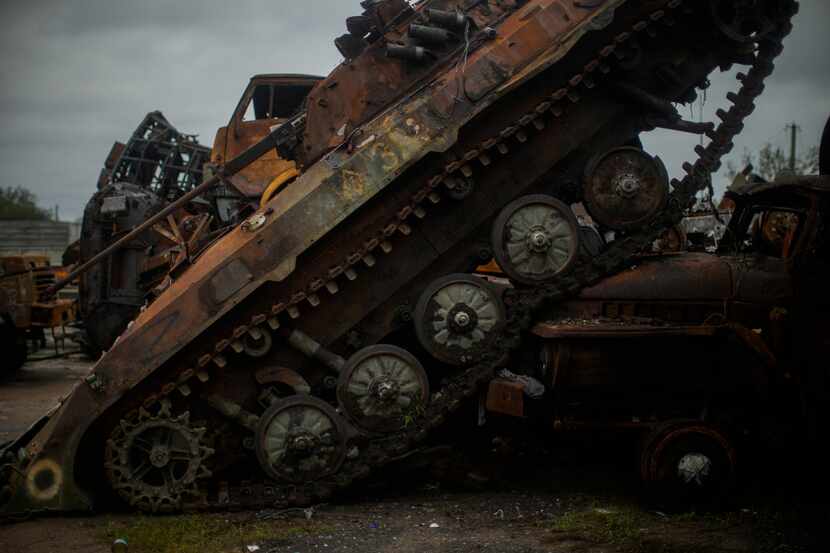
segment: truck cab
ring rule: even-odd
[[[240,154],[269,134],[272,128],[281,124],[303,109],[308,94],[323,77],[292,74],[262,74],[252,77],[231,117],[228,125],[219,129],[215,136],[210,163],[220,165]],[[274,179],[295,168],[295,162],[281,159],[273,149],[230,179],[231,183],[246,197],[255,198],[260,197]]]

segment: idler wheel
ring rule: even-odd
[[[505,207],[494,222],[492,238],[495,259],[504,272],[513,280],[525,284],[535,285],[547,281],[568,270],[576,261],[580,243],[580,234],[577,220],[568,206],[559,200],[547,195],[527,195],[516,200]]]
[[[360,350],[349,359],[340,374],[337,389],[337,397],[342,410],[352,422],[364,430],[381,433],[399,430],[418,415],[429,400],[429,385],[427,375],[418,360],[404,349],[390,345],[373,345]]]
[[[672,421],[658,427],[646,438],[641,453],[641,476],[654,498],[684,505],[717,501],[727,495],[735,481],[736,461],[735,450],[725,435],[714,426],[697,421]]]
[[[271,477],[277,480],[295,482],[306,482],[315,480],[335,472],[340,466],[345,456],[345,436],[340,417],[330,405],[314,397],[302,395],[296,395],[277,402],[267,409],[260,419],[257,430],[256,453],[263,470]]]
[[[438,279],[429,285],[421,295],[415,309],[416,334],[423,347],[436,359],[452,365],[463,365],[475,362],[505,320],[505,310],[500,297],[484,279],[465,274],[452,274]]]
[[[619,147],[611,150],[596,157],[588,164],[584,181],[584,198],[586,207],[593,219],[602,225],[617,231],[636,229],[650,222],[665,206],[669,196],[668,177],[666,169],[661,160],[635,147]]]

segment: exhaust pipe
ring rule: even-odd
[[[409,36],[425,43],[440,45],[442,45],[452,41],[455,37],[455,35],[446,29],[415,24],[411,24],[409,28]]]
[[[387,56],[393,58],[418,62],[423,62],[429,59],[434,59],[435,55],[430,51],[420,46],[410,46],[394,44],[388,44],[386,52]]]
[[[430,21],[442,27],[450,29],[463,29],[467,23],[467,16],[459,12],[427,8],[425,11]]]

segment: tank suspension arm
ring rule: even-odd
[[[701,123],[683,120],[674,105],[670,102],[633,85],[623,82],[618,82],[612,87],[628,100],[638,104],[652,112],[645,116],[645,121],[649,126],[656,127],[694,134],[705,134],[713,132],[715,128],[712,122]]]
[[[286,329],[282,332],[287,338],[288,343],[295,349],[310,358],[318,360],[335,372],[341,372],[346,362],[344,358],[326,349],[322,345],[306,334],[299,330],[294,329],[290,331]]]
[[[225,179],[234,175],[251,164],[272,149],[277,148],[294,138],[298,128],[301,129],[304,125],[305,114],[304,113],[274,129],[264,138],[218,169],[215,175],[167,206],[155,215],[72,271],[68,276],[49,287],[44,293],[44,298],[50,297],[74,280],[133,240],[139,235],[184,205],[213,187]]]
[[[679,118],[679,114],[671,102],[650,93],[640,88],[625,82],[619,81],[613,84],[612,88],[630,101],[639,104],[649,110],[670,118]]]
[[[207,403],[226,417],[237,422],[249,430],[256,431],[257,425],[259,421],[259,417],[241,407],[240,405],[215,394],[203,398]]]

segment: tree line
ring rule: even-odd
[[[51,219],[51,212],[37,206],[37,198],[32,192],[23,187],[20,186],[16,187],[0,187],[0,220],[46,220]]]

